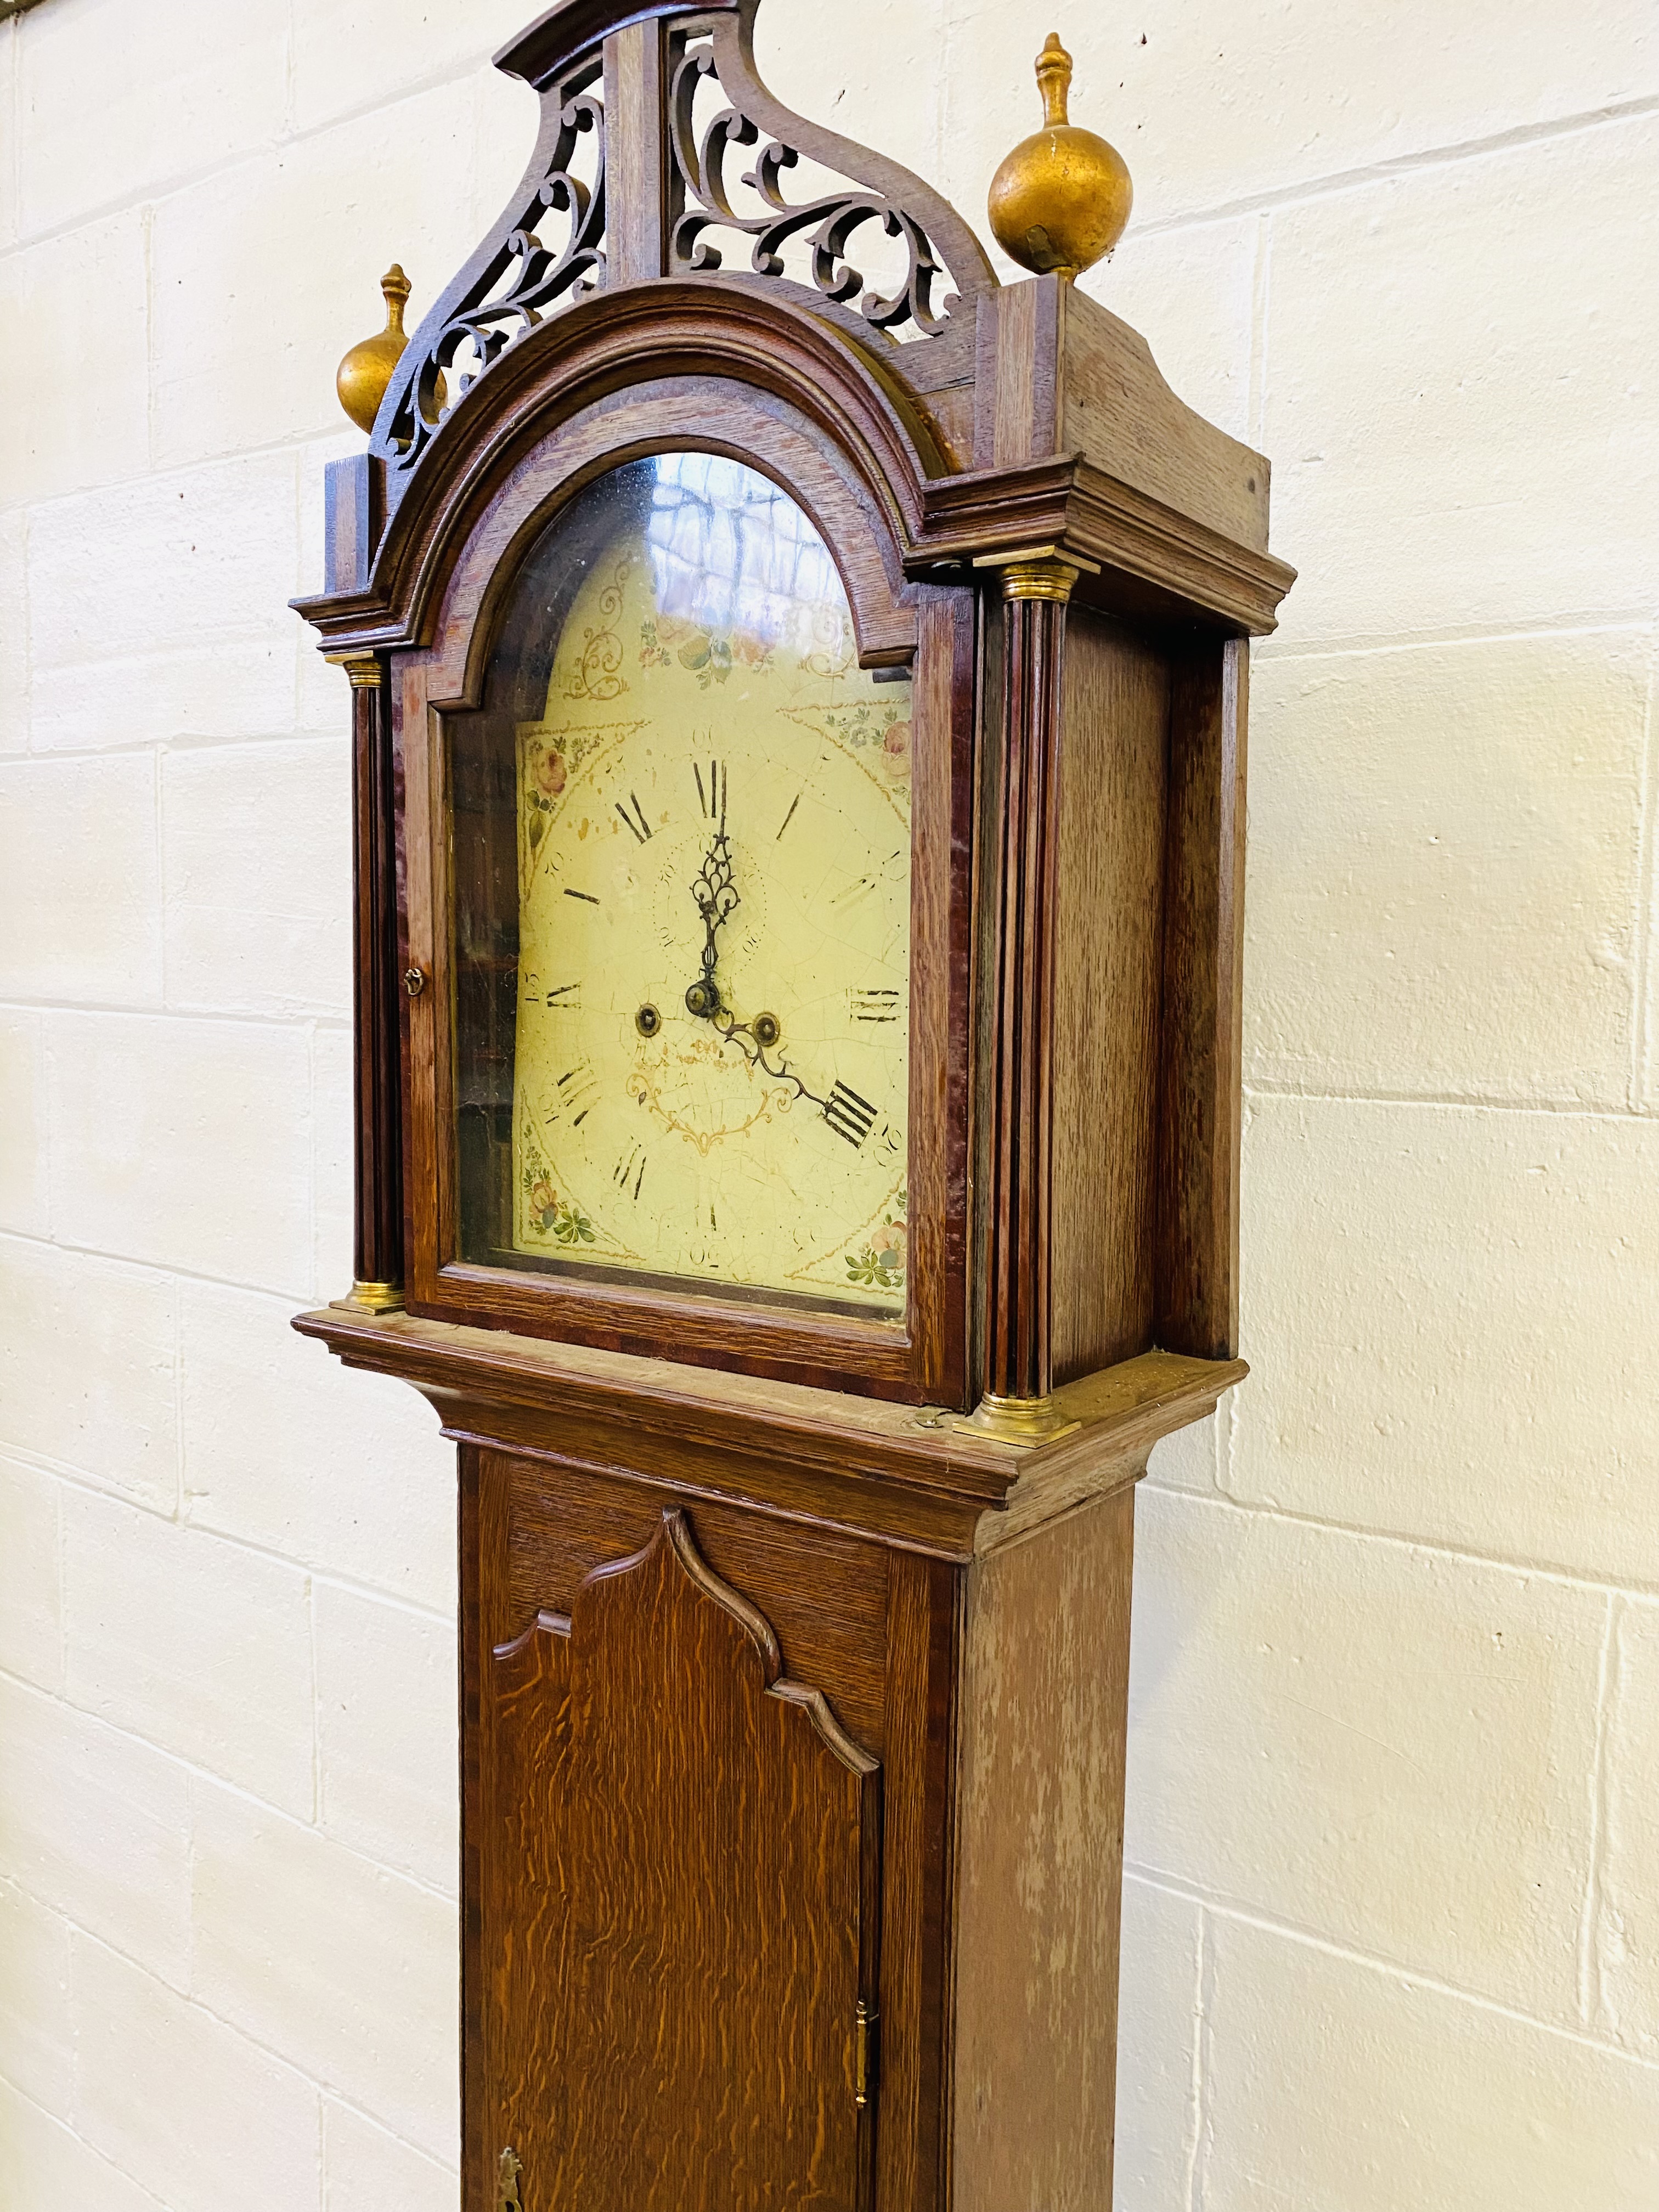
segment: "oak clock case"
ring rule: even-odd
[[[368,450],[329,469],[327,589],[301,608],[352,685],[355,821],[356,1245],[351,1291],[295,1324],[351,1365],[412,1382],[459,1446],[464,2194],[466,2212],[984,2212],[1109,2204],[1133,1486],[1157,1439],[1206,1414],[1246,1370],[1237,1357],[1238,988],[1249,636],[1269,630],[1291,574],[1267,550],[1267,466],[1170,394],[1141,341],[1072,282],[1121,230],[1131,194],[1121,158],[1066,115],[1070,61],[1054,37],[1037,63],[1045,125],[998,173],[991,219],[1028,280],[1001,285],[968,224],[911,173],[783,109],[755,71],[752,1],[565,0],[497,57],[539,95],[541,132],[514,199],[404,343],[403,271],[384,279],[389,325],[342,363],[340,389]]]

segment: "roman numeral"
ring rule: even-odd
[[[646,1158],[639,1147],[635,1146],[625,1158],[619,1159],[613,1171],[613,1181],[625,1192],[632,1182],[632,1197],[637,1203],[647,1164]]]
[[[724,765],[718,760],[711,760],[707,763],[708,775],[705,782],[703,764],[694,763],[694,773],[696,781],[701,811],[707,819],[723,821],[726,814],[727,797],[727,780]]]
[[[616,810],[624,823],[641,844],[649,840],[652,834],[636,793],[630,793],[629,803],[617,802]],[[629,811],[630,803],[633,811]]]
[[[572,982],[562,986],[550,988],[544,995],[533,988],[540,979],[532,974],[526,979],[525,1000],[526,1004],[544,1004],[550,1010],[573,1012],[580,1011],[580,982]]]
[[[877,1109],[838,1080],[823,1109],[824,1118],[833,1130],[856,1149],[861,1146],[875,1121]]]
[[[896,989],[878,988],[851,993],[854,1018],[860,1022],[893,1023],[897,1021],[901,1011],[900,994]]]
[[[875,888],[875,877],[866,875],[860,878],[834,896],[830,902],[836,906],[850,905],[865,896]]]
[[[566,886],[564,890],[564,895],[596,905],[601,902],[598,897],[592,895]]]
[[[583,1058],[556,1079],[555,1105],[544,1119],[550,1125],[568,1116],[573,1127],[579,1126],[590,1109],[599,1090],[599,1076],[591,1060]]]
[[[798,793],[792,803],[777,834],[777,839],[780,840],[791,822],[800,802],[801,794]]]

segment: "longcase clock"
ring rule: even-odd
[[[1122,227],[1129,184],[1111,149],[1068,124],[1059,41],[1041,58],[1046,125],[999,173],[993,217],[1030,279],[1002,286],[969,228],[914,175],[783,110],[755,73],[751,1],[564,0],[497,57],[541,97],[532,164],[500,222],[404,343],[401,271],[386,280],[392,324],[342,366],[368,450],[330,469],[327,589],[301,609],[350,679],[355,713],[357,1250],[351,1293],[296,1323],[349,1364],[412,1382],[459,1445],[465,2201],[476,2212],[1101,2212],[1109,2204],[1126,1681],[1134,1486],[1158,1438],[1206,1414],[1235,1381],[1239,944],[1248,651],[1291,579],[1267,550],[1267,465],[1176,401],[1139,338],[1072,282]]]

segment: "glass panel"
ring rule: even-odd
[[[481,711],[449,718],[460,1256],[501,1267],[685,1283],[768,1300],[902,1313],[906,1268],[911,686],[860,671],[848,605],[833,562],[807,515],[767,477],[721,457],[676,452],[612,471],[563,509],[525,562],[500,622]]]

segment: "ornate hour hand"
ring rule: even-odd
[[[691,890],[705,926],[705,941],[702,957],[702,974],[685,992],[686,1008],[698,1018],[713,1019],[720,1011],[720,998],[715,972],[718,956],[718,931],[741,902],[735,886],[728,839],[723,825],[712,842]]]
[[[706,928],[701,975],[686,990],[685,1005],[693,1016],[710,1021],[723,1042],[736,1042],[750,1063],[769,1077],[790,1085],[797,1097],[819,1108],[830,1127],[856,1146],[867,1133],[868,1117],[856,1115],[843,1123],[842,1101],[844,1094],[861,1108],[864,1103],[837,1083],[828,1099],[810,1088],[780,1053],[775,1063],[768,1054],[780,1042],[781,1028],[775,1014],[757,1013],[750,1022],[739,1022],[722,1003],[715,972],[718,958],[718,932],[741,902],[735,886],[728,836],[723,824],[712,842],[691,890]]]

